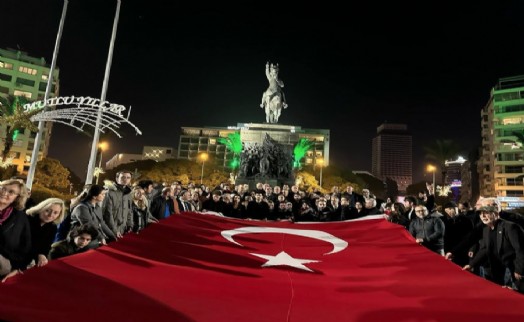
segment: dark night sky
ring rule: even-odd
[[[421,148],[438,139],[454,139],[464,147],[464,156],[480,143],[480,112],[498,78],[524,74],[524,4],[520,1],[498,1],[489,5],[425,2],[423,6],[384,6],[377,3],[362,5],[344,4],[344,8],[322,3],[291,7],[252,3],[234,7],[222,4],[213,6],[157,0],[139,1],[123,0],[107,97],[108,101],[132,107],[131,119],[144,133],[136,137],[130,127],[123,128],[124,138],[108,137],[111,147],[104,155],[104,160],[118,152],[140,153],[143,145],[177,146],[181,126],[225,126],[243,122],[264,122],[265,114],[259,107],[261,96],[267,85],[264,71],[266,60],[279,62],[289,108],[283,112],[279,122],[310,128],[327,128],[331,130],[331,162],[339,166],[359,170],[371,170],[371,141],[383,121],[406,123],[413,134],[413,173],[415,181],[423,179],[424,154]],[[116,2],[108,0],[70,0],[58,62],[60,68],[61,96],[100,96]],[[59,0],[9,0],[2,5],[0,47],[20,48],[33,56],[44,57],[50,64],[62,6]],[[55,125],[50,154],[84,178],[90,150],[90,140],[65,125]]]

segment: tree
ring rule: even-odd
[[[138,161],[132,162],[119,165],[115,168],[105,171],[105,173],[101,174],[99,182],[100,183],[106,180],[114,181],[116,177],[116,173],[122,170],[134,171],[136,170],[142,174],[151,170],[158,163],[153,160],[140,160]],[[143,175],[141,177],[145,178]]]
[[[33,132],[38,132],[38,127],[31,121],[31,117],[41,112],[41,109],[36,109],[29,111],[24,110],[23,106],[27,101],[25,97],[17,96],[10,96],[6,98],[0,98],[0,122],[6,125],[6,133],[4,141],[4,147],[2,153],[2,161],[5,162],[8,157],[14,142],[20,130],[24,129],[28,129]]]
[[[418,193],[421,191],[425,191],[426,189],[426,182],[424,181],[419,181],[421,182],[414,183],[410,185],[406,188],[406,193],[407,195],[418,196]]]
[[[240,166],[240,163],[239,156],[242,151],[243,147],[240,136],[240,132],[236,132],[228,134],[227,138],[219,138],[218,141],[219,143],[224,144],[229,151],[233,152],[234,157],[230,164],[230,168],[234,170]]]
[[[35,175],[35,182],[42,186],[52,189],[64,192],[68,192],[70,183],[69,178],[70,174],[69,170],[62,165],[58,160],[50,158],[45,158],[37,163]]]
[[[315,144],[306,138],[301,138],[294,147],[293,150],[294,164],[294,168],[300,168],[300,163],[301,159],[305,156],[306,152]]]
[[[305,171],[298,171],[296,175],[298,185],[300,190],[305,190],[303,191],[311,192],[315,190],[320,190],[320,188],[319,184],[314,175],[311,174]]]
[[[365,188],[368,188],[372,194],[373,194],[378,198],[384,199],[387,197],[386,194],[386,187],[385,183],[381,180],[371,175],[364,173],[358,173],[357,176],[366,183],[362,186]]]
[[[460,147],[455,141],[447,139],[437,140],[432,145],[424,147],[426,154],[426,158],[437,162],[441,169],[442,177],[442,181],[444,181],[446,176],[447,170],[446,172],[445,162],[449,160],[455,159],[460,151]]]
[[[388,177],[386,179],[386,191],[387,197],[390,197],[392,201],[395,201],[397,196],[399,195],[399,191],[397,182],[394,180]]]

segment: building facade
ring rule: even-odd
[[[172,159],[177,157],[177,150],[171,147],[151,146],[144,146],[143,148],[142,157],[143,161],[148,159],[153,160],[159,162],[164,161],[168,159]]]
[[[513,208],[524,207],[524,188],[523,184],[524,170],[524,149],[518,135],[524,134],[524,75],[512,77],[501,78],[496,85],[492,88],[490,98],[481,112],[481,122],[482,144],[480,158],[477,167],[480,185],[480,194],[484,197],[498,197],[502,202],[502,206],[509,209]]]
[[[445,161],[446,176],[444,182],[446,185],[457,186],[462,186],[462,175],[464,166],[469,164],[465,159],[459,156],[457,160],[453,160]]]
[[[453,193],[453,197],[455,201],[460,202],[471,202],[472,194],[472,186],[471,177],[470,162],[459,156],[456,160],[445,161],[446,176],[444,180],[445,184],[450,186]]]
[[[44,99],[46,87],[49,78],[50,66],[47,65],[44,58],[31,57],[26,53],[18,50],[8,49],[0,49],[0,95],[4,97],[15,96],[23,96],[29,101],[35,101]],[[36,133],[26,129],[20,132],[16,137],[11,151],[12,163],[17,166],[18,173],[26,173],[29,169]],[[38,158],[40,160],[47,156],[52,129],[52,122],[47,122],[45,128]],[[57,67],[53,74],[50,98],[58,96],[59,90],[59,71]],[[6,133],[6,125],[0,123],[0,138],[5,139]]]
[[[323,166],[329,166],[329,153],[330,131],[325,129],[304,129],[300,127],[278,124],[256,123],[240,123],[235,126],[230,126],[226,128],[210,127],[182,127],[181,135],[179,140],[178,153],[178,158],[192,160],[196,160],[203,153],[207,153],[210,161],[213,161],[217,165],[226,168],[228,167],[234,156],[232,152],[227,150],[225,145],[219,143],[218,138],[225,138],[232,133],[239,132],[241,140],[244,144],[257,143],[262,143],[266,134],[279,143],[294,146],[300,139],[305,138],[313,143],[311,149],[307,151],[306,156],[300,162],[311,165],[323,162]]]
[[[128,163],[142,160],[142,154],[141,154],[119,153],[117,154],[116,154],[109,160],[105,163],[105,169],[111,170],[111,169],[115,168],[120,165]]]
[[[396,124],[384,123],[377,128],[377,136],[372,141],[372,174],[376,177],[382,180],[389,178],[397,182],[398,188],[400,192],[405,192],[407,187],[412,184],[412,137],[407,129],[407,125],[403,124]]]

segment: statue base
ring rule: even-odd
[[[289,185],[290,187],[296,183],[293,179],[281,179],[269,178],[265,178],[259,177],[261,178],[238,178],[234,181],[236,185],[244,184],[248,184],[249,186],[249,191],[255,190],[256,189],[256,185],[257,183],[268,184],[272,187],[278,186],[282,187],[285,184]]]

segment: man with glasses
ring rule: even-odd
[[[27,190],[24,184],[18,180],[11,179],[0,183],[0,277],[3,283],[7,279],[18,274],[27,267],[30,261],[31,240],[30,227],[27,216],[24,211],[25,203],[27,199]]]
[[[425,206],[417,205],[414,209],[416,216],[411,222],[409,227],[409,231],[413,237],[415,237],[417,243],[443,256],[444,256],[444,237],[445,227],[443,221],[439,218],[437,213],[433,213],[430,215],[428,210]]]

